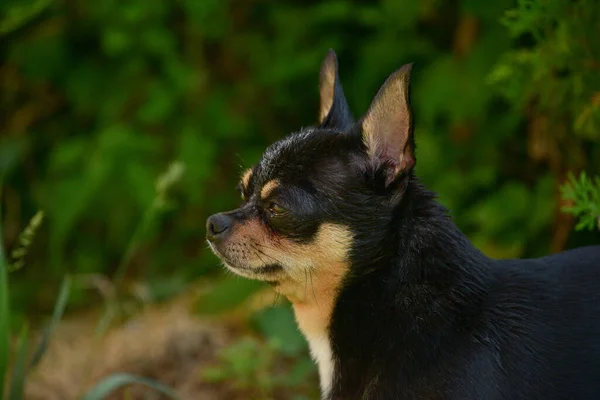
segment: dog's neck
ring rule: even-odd
[[[428,329],[434,335],[443,335],[445,321],[429,317],[433,314],[456,315],[464,323],[463,309],[472,309],[471,305],[485,297],[489,259],[479,252],[458,229],[441,205],[437,203],[432,192],[426,191],[416,178],[412,177],[405,195],[391,224],[392,231],[385,233],[375,247],[388,249],[385,254],[376,256],[364,251],[364,258],[356,257],[351,267],[342,263],[332,263],[317,267],[300,282],[296,279],[281,280],[274,289],[291,301],[299,328],[308,340],[313,357],[318,363],[322,392],[328,393],[334,380],[336,360],[342,373],[363,373],[374,350],[371,346],[381,340],[381,335],[392,334],[391,342],[420,341],[427,347]],[[352,277],[346,276],[350,268]]]
[[[378,368],[370,369],[371,361],[376,354],[379,359],[394,358],[405,365],[407,374],[419,374],[419,364],[437,358],[441,347],[455,339],[447,334],[459,325],[467,327],[477,317],[472,310],[478,310],[485,299],[490,281],[490,260],[475,248],[459,230],[441,205],[435,201],[434,196],[414,178],[406,194],[386,244],[390,249],[387,256],[381,259],[375,267],[368,264],[352,266],[369,272],[349,281],[341,291],[333,311],[329,331],[335,365],[334,387],[345,392],[334,393],[335,398],[356,398],[350,394],[363,393],[378,379]]]
[[[341,282],[349,267],[342,262],[334,262],[329,264],[316,267],[314,271],[307,273],[306,277],[300,281],[293,279],[282,280],[275,287],[276,291],[288,298],[292,304],[298,327],[308,341],[312,357],[316,361],[318,366],[322,393],[325,394],[329,392],[334,370],[333,361],[328,331],[329,325]]]

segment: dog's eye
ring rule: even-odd
[[[278,204],[274,202],[270,202],[267,208],[267,209],[272,217],[280,217],[286,215],[289,211],[287,210]]]

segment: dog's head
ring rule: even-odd
[[[239,187],[243,202],[237,210],[212,215],[207,222],[207,239],[212,249],[232,272],[246,277],[270,282],[279,287],[290,297],[302,298],[302,291],[311,290],[307,283],[328,282],[328,290],[335,290],[351,268],[366,264],[356,260],[374,261],[382,257],[381,247],[390,229],[395,210],[399,207],[415,163],[411,113],[409,105],[409,89],[410,65],[406,65],[388,78],[374,99],[367,113],[357,122],[353,120],[338,77],[336,56],[331,50],[323,62],[320,77],[320,102],[319,124],[292,134],[270,146],[256,165],[243,173]]]

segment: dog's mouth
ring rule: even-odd
[[[283,267],[278,264],[269,264],[261,267],[251,268],[235,266],[230,265],[233,269],[247,271],[253,274],[262,275],[270,275],[278,273],[283,271]]]
[[[280,280],[284,271],[283,266],[276,264],[270,264],[258,267],[247,267],[236,265],[230,262],[224,261],[224,266],[234,273],[241,276],[251,279],[259,280],[275,284]]]
[[[281,277],[284,272],[284,268],[279,264],[273,263],[255,267],[244,266],[233,260],[221,251],[219,250],[217,246],[210,241],[207,241],[210,247],[217,257],[219,257],[224,264],[226,268],[236,274],[247,278],[265,281],[271,283],[276,283],[279,277]]]

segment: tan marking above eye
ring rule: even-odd
[[[309,244],[297,244],[290,242],[281,243],[276,252],[269,253],[272,257],[282,260],[287,267],[286,271],[290,277],[288,281],[283,281],[275,288],[279,293],[287,297],[293,304],[297,321],[302,332],[308,337],[318,337],[326,334],[334,305],[343,280],[349,270],[348,254],[352,246],[353,240],[352,234],[348,227],[341,225],[326,223],[321,225],[313,241]]]
[[[260,192],[261,199],[265,199],[268,198],[279,185],[279,181],[276,179],[274,179],[269,181],[264,185],[263,186]]]
[[[241,181],[242,197],[244,197],[243,191],[244,192],[248,187],[249,183],[252,176],[252,169],[248,169],[244,171],[241,177]]]

